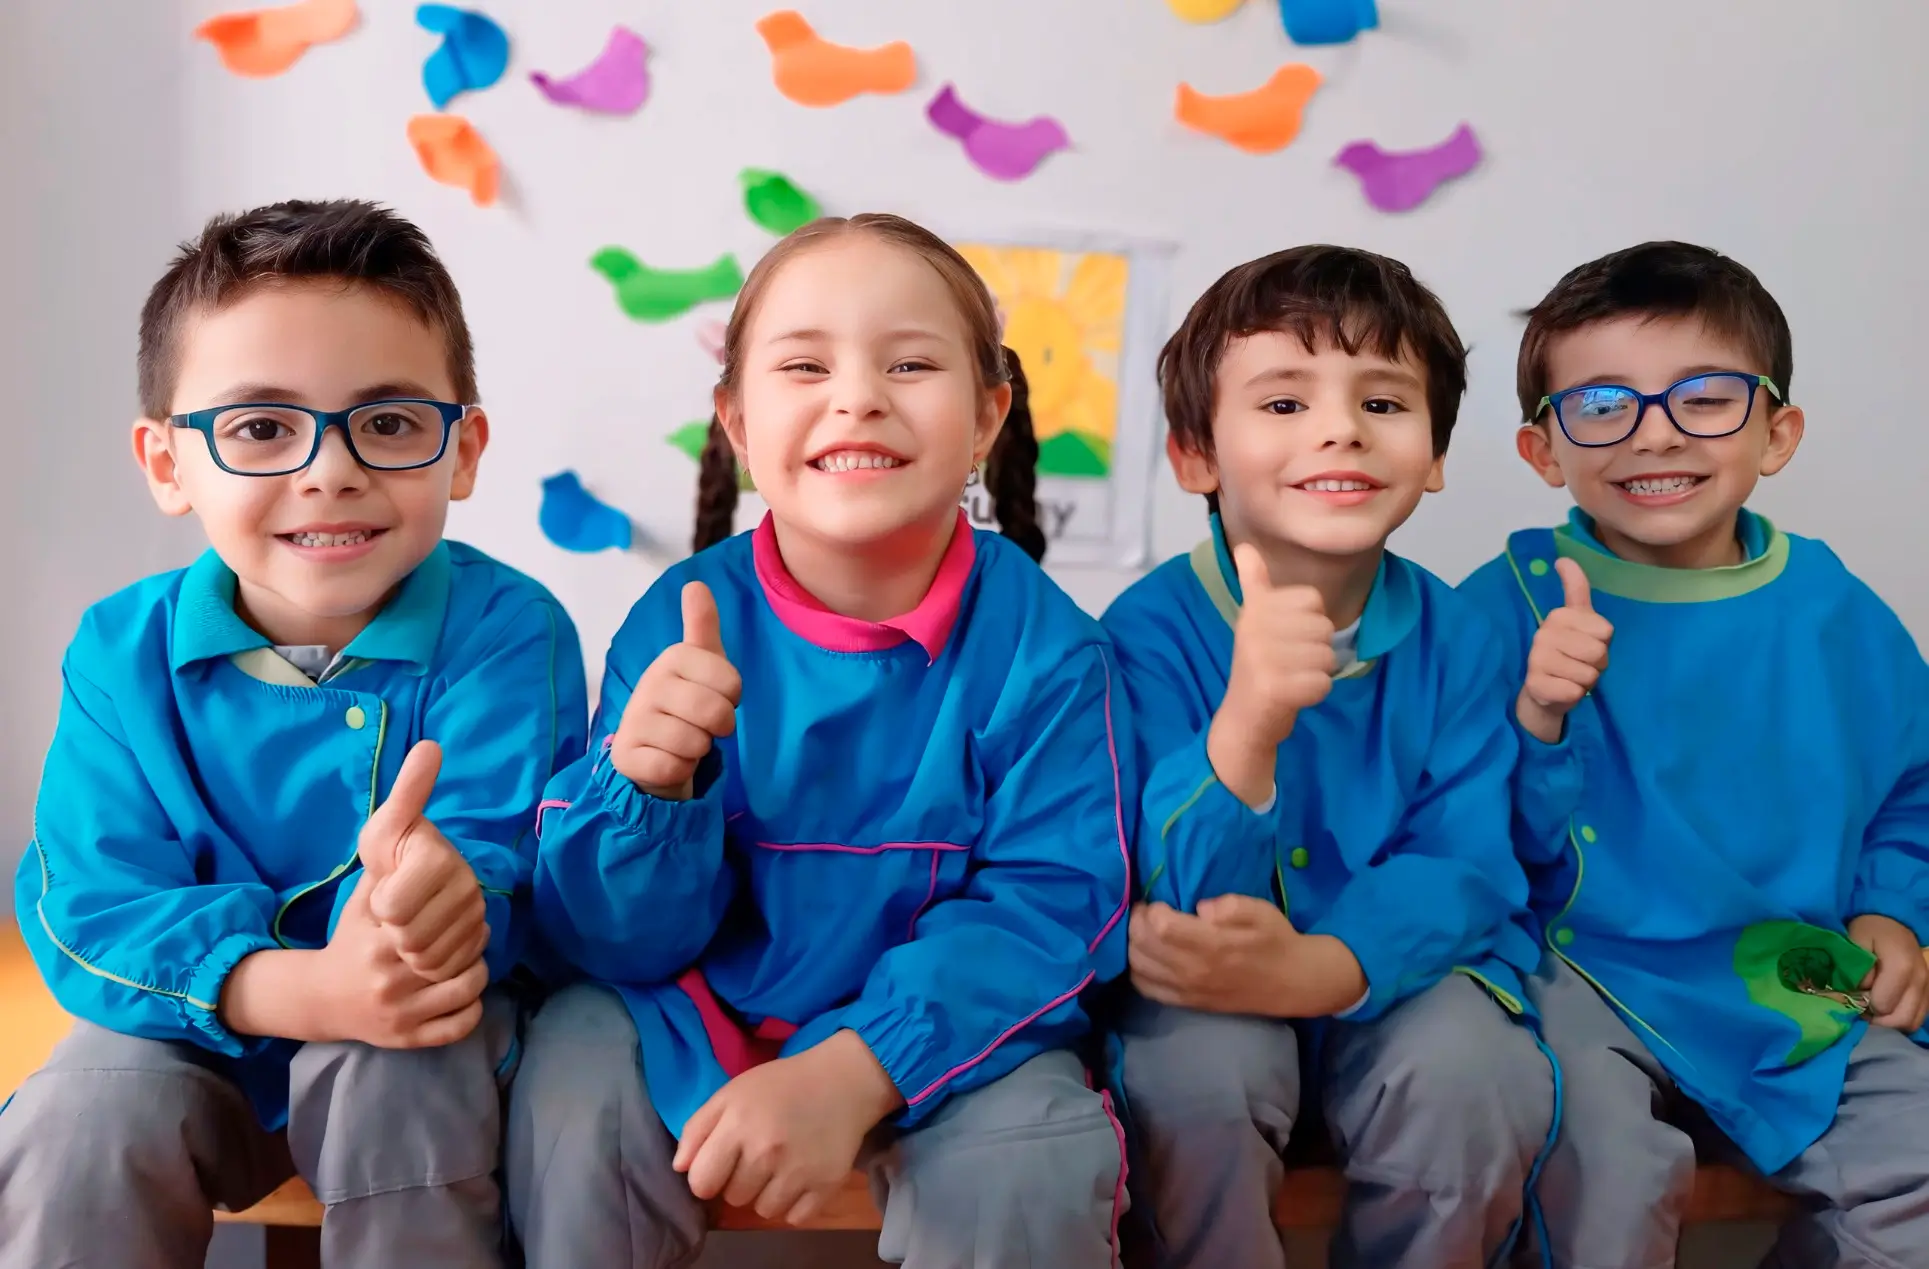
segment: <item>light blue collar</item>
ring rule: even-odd
[[[1770,531],[1763,518],[1744,507],[1738,511],[1737,535],[1744,553],[1744,562],[1754,561],[1766,553],[1769,545]],[[1570,508],[1569,527],[1572,533],[1585,544],[1605,555],[1614,556],[1613,552],[1598,539],[1592,519],[1578,507]]]
[[[408,577],[378,615],[342,651],[344,658],[407,663],[419,674],[428,671],[443,627],[452,581],[452,568],[446,543],[440,543]],[[244,622],[234,610],[236,576],[211,548],[190,565],[181,584],[170,642],[171,667],[177,671],[197,662],[271,646],[270,640]]]
[[[1360,619],[1355,656],[1359,662],[1374,662],[1392,650],[1413,630],[1418,618],[1420,603],[1420,585],[1412,565],[1383,548],[1376,577]],[[1218,514],[1210,516],[1213,551],[1224,586],[1235,607],[1243,603],[1243,593]]]

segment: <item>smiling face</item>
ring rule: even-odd
[[[446,452],[433,466],[404,471],[372,471],[359,465],[332,427],[312,465],[288,476],[235,476],[217,466],[201,433],[151,418],[136,421],[133,444],[158,505],[168,514],[196,513],[215,551],[237,576],[236,611],[278,644],[324,644],[338,650],[371,621],[401,581],[430,554],[442,537],[449,501],[469,496],[487,436],[487,419],[474,409],[452,431]],[[400,303],[366,287],[323,280],[265,284],[226,306],[190,316],[179,333],[179,368],[171,412],[182,413],[228,404],[274,402],[336,411],[381,398],[411,397],[453,402],[455,395],[444,336]]]
[[[715,404],[725,431],[783,531],[841,551],[867,551],[905,540],[932,540],[954,519],[967,477],[988,453],[1010,402],[1009,385],[985,389],[967,323],[946,281],[932,265],[910,250],[862,232],[841,235],[799,251],[770,276],[744,333],[735,387],[719,387]]]
[[[1551,487],[1566,487],[1610,551],[1633,562],[1680,568],[1716,567],[1741,562],[1736,517],[1761,477],[1778,473],[1791,459],[1804,431],[1802,410],[1777,404],[1764,388],[1756,388],[1745,427],[1729,435],[1703,438],[1681,432],[1660,407],[1648,406],[1633,434],[1613,446],[1587,447],[1573,444],[1549,415],[1519,431],[1519,451]],[[1553,391],[1593,384],[1618,384],[1646,394],[1664,392],[1679,381],[1714,372],[1767,373],[1738,341],[1720,336],[1693,315],[1681,317],[1628,316],[1586,325],[1551,338],[1547,351],[1547,381]]]
[[[1310,351],[1296,333],[1264,331],[1230,340],[1217,366],[1211,459],[1168,439],[1169,455],[1182,487],[1196,494],[1216,493],[1228,539],[1253,543],[1270,556],[1280,549],[1340,559],[1379,551],[1392,531],[1408,518],[1424,493],[1442,489],[1444,457],[1435,457],[1424,370],[1409,352],[1392,361],[1364,349],[1356,356],[1324,338]]]

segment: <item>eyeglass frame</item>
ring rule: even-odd
[[[1671,425],[1682,435],[1697,439],[1719,439],[1742,431],[1752,417],[1754,392],[1756,388],[1765,389],[1779,406],[1788,404],[1785,395],[1769,376],[1736,371],[1711,371],[1687,376],[1670,385],[1660,393],[1643,393],[1628,385],[1612,383],[1594,383],[1578,385],[1542,397],[1534,412],[1536,421],[1545,412],[1551,410],[1555,422],[1570,443],[1583,448],[1605,448],[1620,444],[1638,432],[1650,406],[1659,406]],[[1716,377],[1730,377],[1750,382],[1748,403],[1741,420],[1736,426],[1721,433],[1692,432],[1677,420],[1667,402],[1672,393],[1684,384]],[[1627,431],[1613,441],[1580,441],[1569,431],[1561,412],[1561,403],[1577,393],[1613,389],[1626,393],[1637,400],[1637,411]]]
[[[270,478],[291,475],[308,469],[318,456],[329,427],[339,427],[350,456],[365,469],[373,471],[410,471],[432,466],[445,456],[450,432],[478,404],[460,404],[424,398],[391,397],[370,401],[339,411],[326,411],[284,402],[240,402],[168,416],[170,427],[193,429],[202,435],[212,459],[220,470],[237,476]],[[317,423],[309,455],[296,466],[270,471],[242,471],[228,465],[220,456],[212,428],[217,418],[232,411],[254,409],[291,410],[309,415]],[[369,463],[356,449],[348,423],[354,414],[382,405],[424,405],[434,407],[443,421],[442,436],[435,455],[425,461],[399,466],[385,466]]]

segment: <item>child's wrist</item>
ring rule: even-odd
[[[852,1096],[853,1105],[861,1107],[867,1118],[866,1129],[903,1107],[905,1099],[877,1057],[855,1030],[844,1029],[839,1031],[818,1046],[825,1058],[834,1062],[837,1073]]]
[[[1517,698],[1515,713],[1519,725],[1531,736],[1545,744],[1552,745],[1559,744],[1564,734],[1565,713],[1550,709],[1532,698],[1523,687]]]
[[[319,1025],[323,994],[313,972],[318,966],[318,952],[289,949],[267,949],[250,954],[239,961],[224,979],[216,1011],[227,1028],[241,1035],[309,1041],[327,1038]]]
[[[1219,708],[1209,728],[1205,753],[1215,776],[1237,799],[1250,808],[1265,806],[1275,793],[1277,747],[1263,743],[1256,729],[1241,719],[1235,706],[1228,702]]]

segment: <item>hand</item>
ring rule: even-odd
[[[411,748],[386,799],[362,827],[358,846],[369,913],[387,931],[403,963],[428,982],[444,982],[469,969],[485,953],[490,935],[483,892],[469,864],[423,813],[439,772],[442,752],[436,742],[423,740]]]
[[[1870,992],[1870,1014],[1876,1024],[1910,1034],[1921,1028],[1929,1014],[1929,961],[1911,928],[1887,916],[1866,914],[1849,921],[1848,934],[1852,941],[1875,954],[1878,963],[1860,986]]]
[[[753,1208],[762,1217],[801,1226],[848,1180],[866,1134],[883,1118],[903,1104],[902,1096],[857,1033],[845,1029],[802,1053],[757,1066],[734,1078],[699,1108],[686,1124],[672,1166],[687,1175],[692,1194],[706,1201],[721,1194],[728,1205]]]
[[[1608,664],[1613,625],[1592,609],[1590,584],[1580,564],[1563,557],[1554,563],[1563,584],[1564,605],[1548,614],[1535,636],[1528,657],[1526,680],[1517,700],[1516,713],[1522,728],[1546,744],[1558,744],[1562,736],[1565,716],[1594,688]]]
[[[732,735],[735,725],[735,709],[741,698],[741,678],[724,653],[716,604],[706,585],[692,581],[682,588],[683,641],[665,649],[641,676],[628,702],[610,748],[613,766],[646,793],[668,800],[687,800],[693,796],[694,773],[716,739]]]
[[[1317,589],[1308,586],[1274,587],[1263,558],[1255,547],[1242,543],[1233,549],[1244,600],[1235,627],[1233,665],[1226,692],[1208,735],[1208,756],[1221,782],[1249,807],[1263,805],[1274,792],[1274,768],[1278,747],[1292,732],[1299,712],[1323,701],[1331,689],[1334,660],[1332,641],[1335,632]]]
[[[1303,936],[1273,904],[1242,895],[1226,895],[1203,901],[1193,917],[1160,903],[1136,907],[1129,926],[1129,959],[1133,983],[1142,995],[1161,1003],[1214,1012],[1280,1017],[1323,1017],[1348,1009],[1367,993],[1368,982],[1357,960],[1341,941],[1328,935]]]

